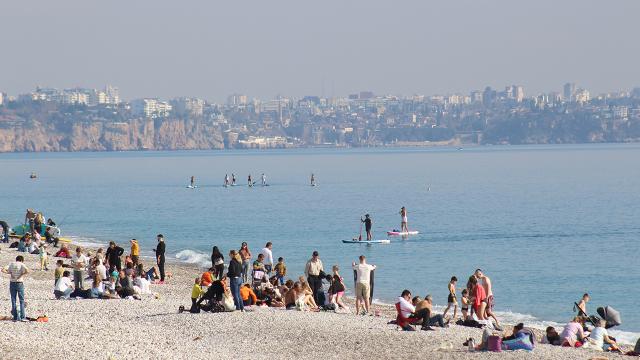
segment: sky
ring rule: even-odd
[[[0,91],[12,94],[29,92],[37,86],[100,88],[107,84],[117,85],[123,98],[192,96],[222,102],[228,94],[235,93],[266,99],[279,95],[296,97],[308,95],[343,96],[363,90],[396,95],[464,93],[489,86],[500,89],[509,84],[524,85],[527,96],[550,91],[560,91],[564,82],[573,82],[595,93],[640,87],[640,26],[637,21],[640,10],[640,0],[439,0],[321,0],[229,0],[112,0],[98,1],[76,0],[19,0],[0,3]]]

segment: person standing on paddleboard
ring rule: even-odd
[[[372,221],[369,214],[365,214],[365,219],[362,219],[361,217],[361,222],[365,224],[365,228],[367,237],[367,241],[373,240],[372,239],[371,229],[372,227]]]
[[[225,174],[224,185],[225,186],[229,186],[230,183],[228,174]]]
[[[232,173],[232,180],[231,185],[235,186],[236,184],[236,178],[234,173]]]
[[[266,186],[267,184],[266,179],[266,175],[263,173],[262,172],[261,178],[262,186]]]
[[[400,209],[401,221],[401,232],[407,232],[408,234],[408,228],[407,211],[405,207],[404,206]]]
[[[315,177],[313,173],[311,175],[311,181],[310,179],[311,185],[312,186],[316,186]]]
[[[190,181],[190,186],[193,187],[195,186],[195,177],[193,176],[191,176]]]
[[[248,176],[248,186],[251,187],[253,186],[252,178],[250,174]]]

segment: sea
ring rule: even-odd
[[[246,240],[255,257],[268,240],[273,243],[274,257],[284,257],[290,275],[300,275],[313,250],[318,250],[326,270],[338,264],[350,288],[353,284],[351,265],[362,254],[376,267],[374,296],[378,302],[393,303],[404,288],[418,296],[433,295],[436,304],[446,305],[448,280],[455,275],[459,280],[458,293],[476,268],[480,268],[492,279],[498,316],[507,323],[524,321],[526,325],[541,327],[566,323],[574,316],[573,305],[586,292],[591,293],[590,314],[599,306],[611,306],[621,312],[623,323],[613,334],[629,343],[640,337],[640,193],[640,144],[600,144],[596,145],[492,146],[461,148],[387,148],[132,152],[12,153],[0,154],[0,219],[13,225],[22,223],[27,207],[41,211],[60,225],[64,236],[86,244],[105,244],[112,239],[127,249],[130,238],[139,239],[143,254],[152,255],[158,233],[164,234],[171,260],[208,266],[212,246],[218,246],[226,254]],[[374,239],[392,239],[390,244],[370,245],[341,243],[360,235],[363,214],[372,216]],[[400,228],[400,207],[408,209],[409,228],[421,233],[407,238],[388,237],[385,231]],[[224,176],[235,174],[238,186],[223,187]],[[187,188],[191,176],[195,176],[197,189]],[[253,188],[246,185],[249,173],[257,183]],[[315,174],[317,186],[310,186],[310,174]],[[269,186],[259,186],[264,172]],[[33,171],[38,179],[28,178]]]

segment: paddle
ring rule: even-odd
[[[358,241],[362,241],[362,232],[363,222],[361,217],[360,228],[360,233],[358,239]]]

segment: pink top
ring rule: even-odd
[[[580,339],[584,337],[583,329],[581,324],[576,322],[569,322],[564,328],[560,336],[562,345],[566,342],[572,347],[574,346],[579,337]]]

